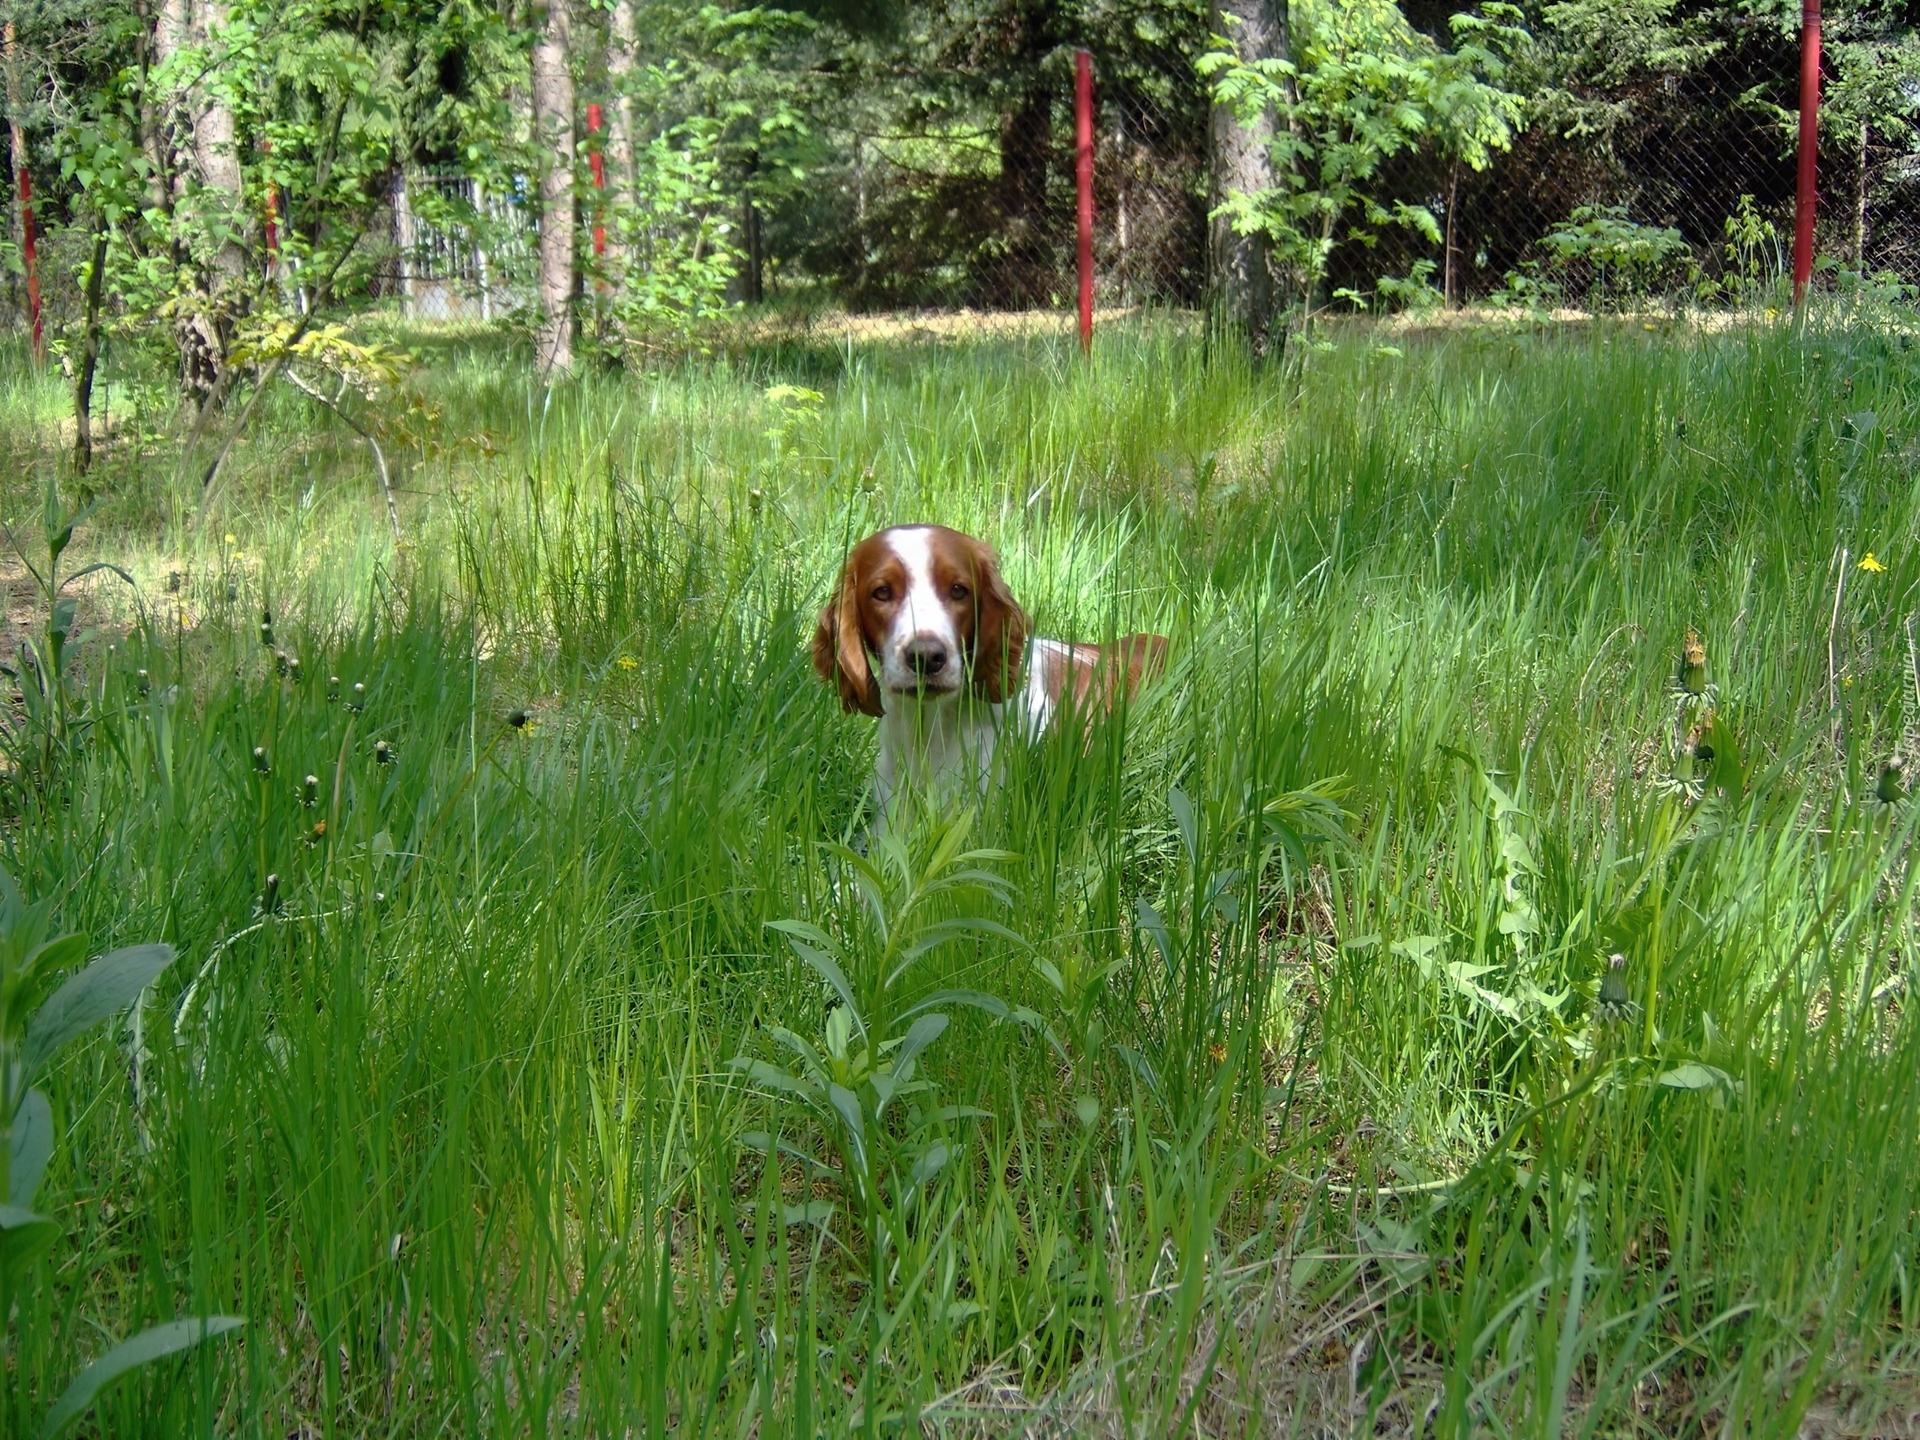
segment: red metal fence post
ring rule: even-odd
[[[1812,268],[1816,189],[1818,114],[1821,60],[1821,0],[1803,0],[1802,62],[1798,142],[1798,172],[1793,296],[1796,307],[1802,304]]]
[[[1079,338],[1083,351],[1090,351],[1093,320],[1093,135],[1091,54],[1084,49],[1076,52],[1076,174],[1078,198],[1078,294]]]
[[[278,196],[276,183],[269,177],[265,192],[264,229],[267,254],[266,267],[266,277],[270,282],[278,278],[279,260],[278,216]],[[260,143],[262,154],[270,159],[272,151],[271,141],[263,138]]]
[[[603,127],[603,112],[599,103],[589,103],[587,107],[587,127],[590,139],[589,162],[592,182],[596,191],[604,191],[605,185],[603,152],[598,137]],[[593,246],[596,257],[603,259],[606,251],[606,235],[599,197],[596,195]]]

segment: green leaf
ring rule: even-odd
[[[102,1388],[122,1375],[164,1357],[190,1349],[208,1339],[243,1326],[244,1318],[229,1316],[214,1316],[201,1320],[184,1320],[156,1326],[120,1343],[85,1368],[72,1382],[43,1423],[38,1440],[49,1440],[85,1412]]]
[[[851,1091],[836,1083],[828,1086],[828,1099],[842,1121],[855,1164],[864,1171],[867,1167],[863,1118],[857,1096]]]
[[[903,950],[903,958],[886,979],[890,987],[924,954],[949,940],[963,937],[988,935],[1007,940],[1022,948],[1026,946],[1025,939],[1009,928],[985,917],[961,917],[932,923],[919,932],[913,943]]]
[[[62,985],[38,1011],[30,1023],[23,1054],[26,1072],[31,1075],[64,1045],[93,1026],[127,1009],[175,958],[171,945],[151,944],[120,949],[103,956]]]
[[[50,1103],[44,1092],[36,1088],[28,1091],[14,1119],[10,1133],[10,1180],[8,1204],[15,1207],[29,1208],[43,1177],[53,1146],[53,1122]]]
[[[812,931],[830,945],[831,941],[814,927],[795,921],[768,922],[769,927],[788,934],[790,944],[798,956],[824,978],[840,997],[849,1015],[858,1026],[862,1036],[866,1038],[866,1029],[853,996],[850,984],[840,966],[828,951],[800,938],[803,932]]]
[[[60,1230],[53,1220],[17,1206],[0,1204],[0,1275],[10,1287],[17,1287],[28,1266],[40,1255],[50,1249]]]
[[[921,1186],[944,1166],[949,1158],[951,1152],[945,1144],[935,1142],[912,1166],[909,1175],[910,1183],[915,1187]]]
[[[1391,944],[1391,952],[1414,961],[1423,978],[1431,979],[1434,972],[1434,951],[1443,945],[1444,937],[1432,935],[1417,935],[1404,938]]]
[[[749,1060],[742,1057],[729,1062],[731,1068],[745,1072],[752,1081],[767,1089],[793,1094],[805,1100],[818,1101],[818,1093],[809,1083],[762,1060]]]
[[[72,932],[51,939],[30,950],[21,965],[21,979],[29,980],[42,969],[57,971],[84,959],[87,946],[87,937],[84,933]]]
[[[1142,896],[1137,903],[1137,927],[1146,934],[1158,952],[1170,976],[1175,968],[1171,938],[1164,920],[1154,906]]]
[[[965,1005],[985,1011],[998,1019],[1008,1019],[1012,1013],[1011,1007],[996,997],[978,991],[966,989],[944,989],[928,996],[904,1012],[903,1019],[930,1009],[937,1005],[952,1003]]]
[[[30,1228],[39,1225],[52,1225],[54,1222],[23,1207],[8,1204],[0,1206],[0,1231],[12,1231]]]
[[[809,1169],[830,1176],[837,1172],[808,1153],[783,1141],[774,1139],[767,1131],[747,1131],[740,1134],[739,1139],[741,1146],[748,1150],[763,1153],[771,1146],[777,1153],[797,1161]]]
[[[904,1081],[908,1075],[908,1068],[919,1054],[945,1031],[949,1023],[948,1017],[940,1013],[922,1014],[909,1030],[894,1057],[893,1074],[896,1081]]]
[[[1689,1062],[1659,1074],[1656,1080],[1657,1084],[1664,1087],[1687,1090],[1705,1090],[1731,1084],[1731,1077],[1719,1069],[1697,1062]]]
[[[1169,791],[1168,802],[1183,842],[1189,861],[1197,860],[1198,827],[1191,800],[1182,789],[1175,787]]]

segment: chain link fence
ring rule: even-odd
[[[1417,207],[1433,217],[1435,235],[1407,226],[1337,239],[1313,302],[1333,311],[1489,304],[1579,310],[1747,303],[1775,293],[1790,268],[1795,187],[1792,106],[1797,97],[1797,43],[1778,28],[1734,18],[1683,72],[1537,103],[1511,148],[1478,171],[1429,148],[1400,151],[1371,182],[1383,204]],[[987,328],[1065,329],[1077,293],[1074,95],[1068,66],[1056,83],[1004,114],[831,131],[803,186],[757,204],[743,186],[729,230],[737,258],[730,309],[701,333],[703,345],[747,344],[794,334],[951,334]],[[1199,79],[1166,71],[1095,78],[1093,257],[1097,317],[1145,309],[1197,312],[1208,302],[1211,110]],[[410,321],[457,330],[531,324],[538,219],[527,183],[490,191],[468,176],[424,171],[397,175],[365,269],[365,299]],[[1859,125],[1822,125],[1817,253],[1831,262],[1815,282],[1920,286],[1920,149]],[[49,315],[66,313],[73,245],[47,236]],[[585,201],[580,225],[583,315],[593,313],[592,222]],[[24,313],[18,275],[0,299]]]
[[[1379,294],[1380,278],[1424,281],[1436,305],[1486,300],[1597,309],[1662,301],[1736,305],[1773,290],[1790,271],[1796,195],[1794,106],[1797,102],[1796,47],[1776,30],[1740,20],[1704,60],[1663,84],[1603,97],[1574,97],[1568,113],[1541,115],[1480,173],[1428,153],[1399,156],[1383,178],[1391,198],[1426,207],[1440,223],[1439,243],[1400,229],[1372,249],[1348,244],[1336,252],[1330,270],[1331,287],[1362,298]],[[1869,143],[1828,123],[1822,123],[1815,253],[1830,263],[1816,283],[1920,285],[1920,153]],[[1418,293],[1389,284],[1395,296]]]

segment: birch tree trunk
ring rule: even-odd
[[[247,256],[241,238],[247,230],[242,191],[242,176],[233,115],[216,90],[206,89],[194,95],[192,144],[195,170],[203,188],[203,223],[209,227],[212,241],[211,267],[219,284],[228,284],[244,276]],[[192,43],[211,55],[216,42],[215,32],[224,27],[227,17],[225,0],[200,0],[192,6],[190,32]],[[209,60],[210,77],[222,69]]]
[[[164,67],[185,49],[199,50],[209,58],[190,67],[204,77],[185,92],[158,96],[164,110],[155,112],[153,144],[160,174],[170,174],[170,182],[156,179],[181,223],[175,230],[174,259],[197,269],[203,303],[181,313],[176,325],[182,401],[195,418],[224,399],[226,352],[234,317],[244,305],[247,219],[233,113],[208,82],[220,74],[217,32],[226,23],[226,0],[163,0],[155,25],[153,52],[156,68]]]
[[[164,194],[162,204],[169,214],[183,193],[186,176],[179,155],[178,132],[186,127],[181,119],[180,97],[172,91],[170,76],[166,87],[150,95],[153,126],[151,160],[154,166],[153,187]],[[188,0],[162,0],[154,20],[153,47],[153,68],[164,74],[179,51],[188,44]]]
[[[1278,299],[1265,236],[1237,234],[1227,217],[1214,218],[1210,237],[1211,285],[1221,322],[1242,335],[1257,356],[1267,353]],[[1275,125],[1271,112],[1264,112],[1250,125],[1243,124],[1227,106],[1215,105],[1211,120],[1214,204],[1221,205],[1231,194],[1257,194],[1272,188],[1275,182],[1270,150]],[[1233,38],[1244,62],[1278,58],[1288,53],[1285,0],[1214,0],[1215,32]]]
[[[612,97],[605,156],[608,197],[615,220],[609,242],[608,256],[616,284],[623,284],[627,254],[622,241],[621,219],[635,199],[635,136],[633,104],[628,88],[638,43],[634,0],[616,0],[610,18],[606,63],[607,81]]]
[[[541,205],[537,291],[543,318],[536,343],[536,365],[544,378],[572,369],[572,302],[575,285],[574,254],[574,175],[575,133],[570,62],[569,0],[542,0],[536,11],[541,23],[532,58],[532,113],[535,147],[544,164],[539,187]]]

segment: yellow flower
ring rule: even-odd
[[[224,536],[224,542],[230,546],[236,543],[236,536],[232,533],[226,533]]]
[[[638,668],[638,661],[631,656],[622,654],[619,658],[617,662],[622,669],[631,671]]]
[[[1869,573],[1877,573],[1884,572],[1887,567],[1877,559],[1873,552],[1868,551],[1858,563],[1858,568]]]

